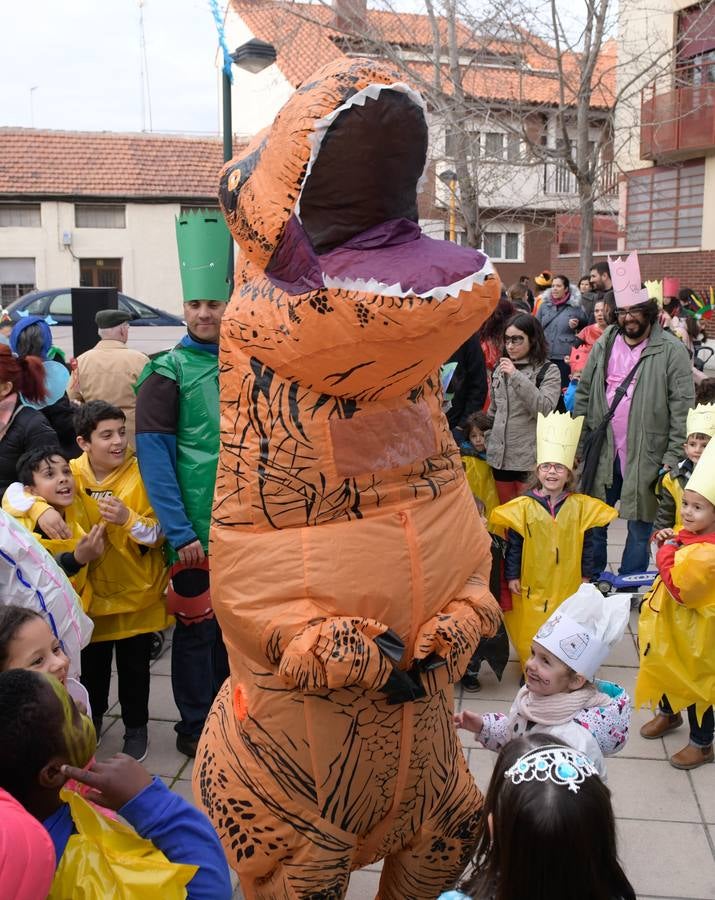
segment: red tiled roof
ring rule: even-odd
[[[462,54],[484,52],[490,54],[489,64],[480,64],[476,58],[464,72],[464,88],[469,95],[480,100],[556,105],[559,101],[559,82],[557,78],[556,52],[549,44],[528,33],[515,31],[513,39],[502,40],[478,38],[464,23],[457,22],[457,31]],[[296,3],[289,0],[232,0],[233,11],[243,20],[254,36],[273,44],[277,51],[277,64],[289,82],[296,87],[324,64],[347,55],[342,48],[346,33],[337,27],[334,9],[325,3]],[[368,43],[382,43],[423,51],[424,60],[407,61],[417,88],[421,79],[432,81],[431,57],[432,31],[428,16],[367,9],[364,36]],[[593,81],[592,108],[609,108],[615,91],[615,41],[607,41]],[[563,57],[567,102],[574,100],[577,90],[577,56],[566,53]],[[446,45],[446,19],[440,18],[436,23]],[[445,69],[444,89],[450,93]],[[522,60],[521,68],[514,63],[514,56]]]
[[[223,163],[222,142],[217,138],[199,138],[144,134],[132,134],[105,132],[70,132],[0,127],[0,195],[115,197],[146,199],[216,200],[218,184],[218,175]]]

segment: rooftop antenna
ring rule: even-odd
[[[139,14],[140,44],[140,60],[141,94],[142,131],[153,131],[152,123],[151,100],[145,34],[143,10],[145,0],[138,0]]]
[[[34,114],[34,93],[38,88],[37,84],[34,86],[30,87],[29,91],[30,95],[30,109],[31,127],[33,128],[35,127]]]

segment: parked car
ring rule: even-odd
[[[33,290],[7,305],[7,310],[15,322],[23,315],[51,316],[58,325],[72,325],[71,304],[71,288],[61,288],[50,290]],[[162,310],[151,307],[120,292],[118,298],[118,308],[132,314],[132,326],[183,326],[182,318]]]

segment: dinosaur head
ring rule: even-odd
[[[303,84],[282,108],[271,128],[257,137],[240,157],[230,162],[221,173],[219,197],[229,228],[240,246],[235,297],[247,307],[266,300],[259,315],[252,308],[249,332],[245,315],[235,317],[243,344],[264,361],[277,342],[290,340],[312,311],[340,320],[346,344],[356,340],[348,320],[365,329],[374,328],[379,340],[403,340],[408,334],[438,328],[438,315],[427,316],[427,308],[458,298],[459,308],[467,302],[471,309],[462,315],[455,307],[450,324],[462,340],[444,339],[456,346],[468,337],[497,302],[499,285],[489,260],[481,251],[423,235],[418,222],[417,195],[427,158],[428,136],[424,101],[392,67],[374,60],[350,59],[328,65]],[[407,381],[423,376],[429,367],[438,365],[445,347],[437,340]],[[415,323],[413,328],[384,330],[408,314]],[[317,337],[301,341],[312,357],[318,349]],[[323,350],[327,344],[325,326],[321,330]]]

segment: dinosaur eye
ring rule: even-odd
[[[240,169],[234,169],[231,173],[229,177],[227,185],[229,191],[234,191],[238,186],[240,182],[241,177],[241,173]]]

